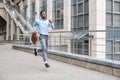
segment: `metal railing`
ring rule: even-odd
[[[86,55],[99,58],[107,59],[116,60],[120,61],[120,36],[117,34],[120,34],[120,30],[93,30],[91,31],[86,31],[72,32],[68,32],[64,31],[60,32],[51,32],[49,36],[50,36],[49,39],[49,43],[50,47],[49,48],[54,50],[66,52],[74,54]],[[110,37],[106,34],[110,34],[108,33],[113,33],[115,34],[111,37]]]
[[[83,31],[75,32],[67,31],[55,32],[57,31],[51,32],[49,34],[49,50],[52,50],[60,52],[65,52],[71,54],[85,55],[86,56],[95,57],[99,58],[112,60],[115,61],[120,61],[120,37],[116,35],[115,35],[111,38],[110,36],[110,38],[105,34],[109,32],[113,33],[113,30],[93,30],[91,31]],[[31,41],[31,37],[22,36],[22,33],[19,38],[20,38],[19,41],[20,39],[20,44],[25,45],[33,46]],[[120,30],[114,30],[114,34],[119,33],[120,33]],[[39,40],[38,41],[36,45],[38,47],[40,47],[41,46]],[[14,39],[15,41],[17,37],[14,37]],[[24,43],[21,43],[21,41],[22,39],[23,40],[22,42]]]

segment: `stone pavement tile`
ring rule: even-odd
[[[42,57],[40,56],[35,56],[32,54],[31,54],[24,52],[12,49],[11,45],[5,44],[7,45],[0,45],[0,78],[3,78],[1,80],[120,80],[120,78],[118,77],[117,77],[103,73],[87,69],[76,66],[69,64],[57,61],[50,59],[49,60],[50,65],[51,67],[47,69],[48,68],[45,68]]]
[[[0,74],[0,80],[4,80],[2,76]]]

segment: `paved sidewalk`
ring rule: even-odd
[[[35,55],[31,54],[25,52],[14,50],[10,44],[6,44],[4,45],[0,45],[0,80],[120,80],[120,78],[110,75],[95,71],[79,67],[72,65],[57,61],[49,59],[49,62],[51,67],[47,69],[45,67],[43,62],[42,57],[38,56],[33,56]]]

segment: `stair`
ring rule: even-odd
[[[9,14],[13,19],[17,25],[18,27],[19,25],[19,27],[23,33],[24,34],[28,34],[32,32],[32,28],[30,24],[25,20],[21,14],[20,15],[14,7],[13,9],[13,6],[8,3],[7,2],[4,6],[4,7],[7,13],[8,11]]]

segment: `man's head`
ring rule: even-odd
[[[47,15],[46,14],[45,10],[42,10],[40,13],[41,18],[44,19],[45,19]]]

